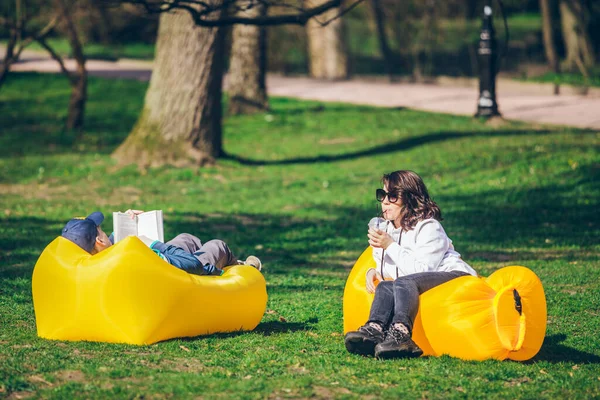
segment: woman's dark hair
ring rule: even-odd
[[[387,191],[391,193],[397,193],[401,203],[402,211],[401,224],[402,228],[408,230],[414,228],[419,221],[431,218],[441,221],[442,219],[441,211],[437,204],[430,198],[428,191],[423,181],[419,175],[412,171],[406,170],[398,170],[388,174],[384,174],[382,178],[382,183],[387,186]]]

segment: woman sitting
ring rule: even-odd
[[[423,352],[411,338],[413,324],[419,308],[419,295],[430,289],[456,278],[466,275],[477,275],[475,271],[460,258],[440,223],[442,219],[440,208],[429,196],[427,189],[421,178],[412,171],[402,170],[383,175],[383,189],[377,189],[376,196],[382,207],[383,219],[377,219],[375,226],[371,220],[368,236],[377,268],[368,270],[366,274],[366,288],[369,293],[375,292],[368,322],[356,331],[348,332],[345,337],[345,345],[349,352],[364,355],[373,355],[381,359],[420,356]]]

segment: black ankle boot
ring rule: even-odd
[[[377,344],[374,350],[375,357],[380,359],[401,358],[412,358],[421,356],[423,352],[411,338],[410,333],[404,332],[394,327],[393,323],[386,333],[385,338],[381,343]]]
[[[375,346],[382,342],[384,339],[384,335],[383,330],[379,330],[371,324],[366,324],[356,331],[348,332],[345,337],[345,346],[350,353],[358,354],[366,356],[370,356],[374,355]]]

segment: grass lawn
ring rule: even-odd
[[[121,58],[126,58],[146,60],[152,60],[154,57],[155,45],[144,43],[125,43],[121,45],[94,43],[84,43],[84,53],[88,59],[111,60],[117,60]],[[61,57],[71,57],[71,46],[66,38],[51,38],[47,40],[49,44]],[[27,49],[41,52],[47,54],[46,50],[36,42],[32,42]],[[5,46],[8,40],[2,39],[0,43]]]
[[[584,77],[581,73],[571,73],[567,72],[558,74],[551,72],[549,72],[537,77],[532,77],[528,78],[529,81],[533,81],[563,85],[583,86],[600,87],[600,67],[595,67],[589,73],[589,78]]]
[[[85,398],[485,398],[600,398],[600,219],[600,132],[510,123],[494,128],[471,118],[412,111],[273,99],[270,114],[225,118],[224,147],[229,156],[208,169],[159,168],[145,171],[132,167],[116,169],[110,154],[132,127],[143,102],[145,83],[91,78],[85,137],[80,141],[62,130],[70,89],[62,76],[11,74],[0,95],[0,397]],[[164,210],[166,238],[183,231],[226,240],[240,257],[255,253],[264,261],[269,299],[265,316],[255,331],[171,340],[148,346],[49,341],[37,338],[30,279],[37,257],[69,218],[99,209],[107,214],[132,207]],[[484,276],[506,265],[525,265],[538,274],[544,284],[548,305],[548,330],[541,352],[530,362],[493,361],[467,362],[448,357],[382,361],[347,354],[342,341],[342,302],[344,283],[356,258],[366,248],[366,223],[377,211],[374,195],[381,174],[396,169],[413,169],[421,175],[444,213],[444,226],[462,257]],[[104,225],[110,231],[111,217]]]

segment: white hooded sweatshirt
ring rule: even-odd
[[[460,254],[455,251],[451,241],[446,234],[440,222],[434,219],[426,219],[417,223],[415,227],[408,231],[404,231],[400,228],[395,228],[390,221],[386,221],[385,226],[379,228],[390,234],[394,241],[386,250],[379,248],[373,248],[373,256],[377,265],[377,271],[381,273],[384,279],[394,279],[403,276],[421,272],[452,271],[462,271],[477,277],[475,270],[462,260]],[[384,258],[382,267],[382,253]]]

